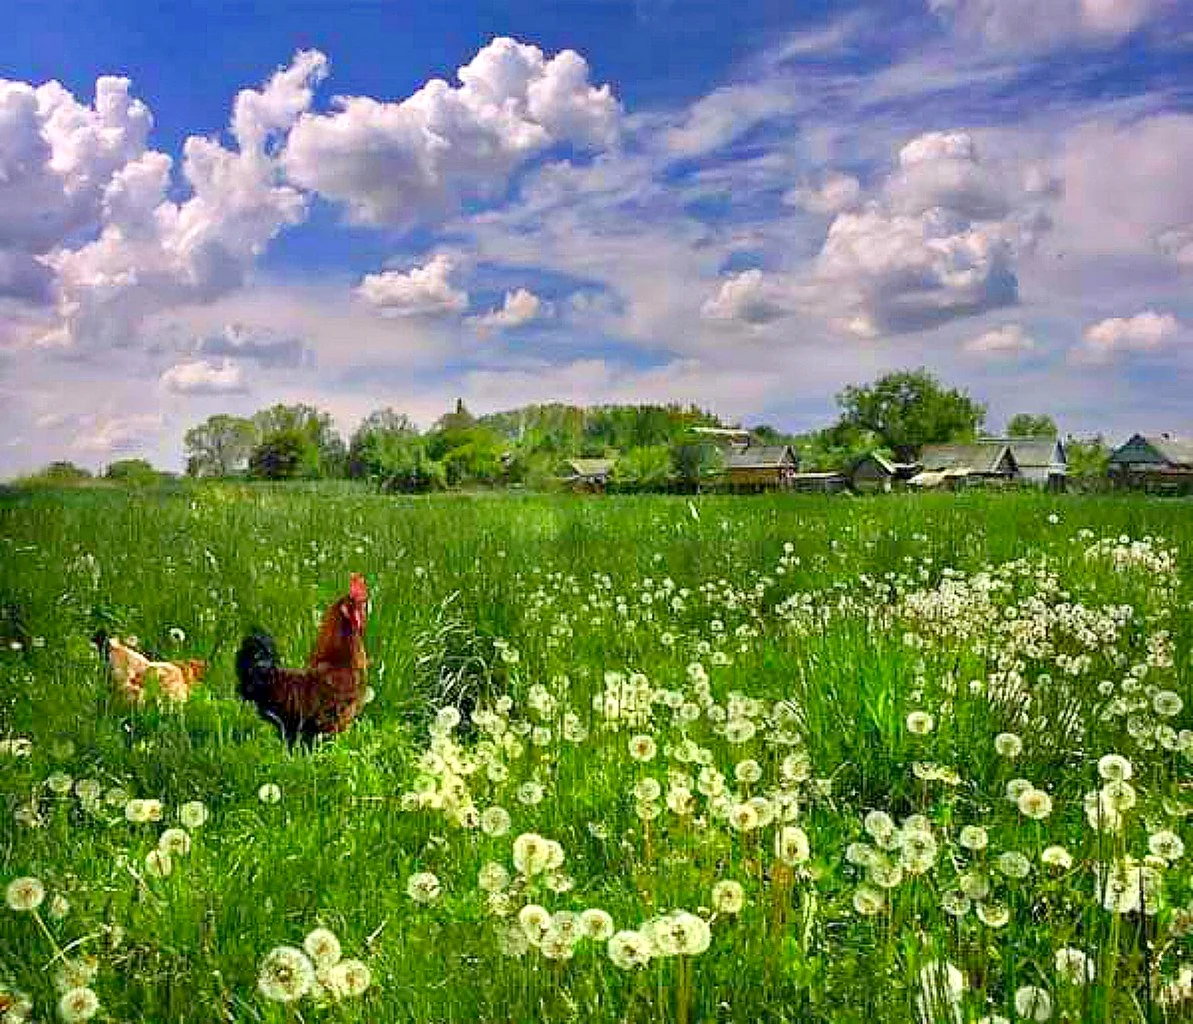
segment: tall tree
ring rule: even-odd
[[[133,487],[150,486],[159,482],[167,476],[155,469],[150,462],[142,458],[131,458],[114,461],[107,466],[104,473],[104,477],[109,480]]]
[[[250,473],[254,478],[267,480],[310,479],[320,476],[320,458],[318,449],[312,439],[300,429],[289,428],[272,432],[253,449],[250,459]]]
[[[1026,413],[1018,413],[1007,422],[1006,433],[1008,437],[1030,437],[1049,438],[1058,436],[1058,428],[1052,417],[1046,414],[1035,415]]]
[[[295,434],[306,438],[317,452],[315,475],[329,477],[345,475],[347,467],[347,449],[336,431],[330,414],[323,412],[312,406],[300,403],[292,405],[278,404],[253,414],[253,422],[257,429],[258,443]],[[309,459],[304,456],[304,466],[309,465]],[[286,440],[285,445],[290,446],[293,442]]]
[[[842,412],[839,426],[872,431],[902,459],[912,459],[925,444],[971,439],[984,421],[986,408],[963,391],[946,388],[924,368],[911,371],[901,371],[888,374],[868,386],[848,386],[836,397]]]
[[[411,448],[420,447],[418,430],[409,417],[390,408],[384,408],[373,412],[363,420],[351,438],[348,453],[348,475],[355,478],[366,478],[381,481],[409,465]]]
[[[187,475],[194,476],[224,477],[245,471],[258,435],[252,420],[219,413],[187,432],[184,441],[187,458]]]
[[[1099,434],[1091,439],[1083,440],[1070,436],[1065,443],[1069,479],[1088,485],[1096,481],[1104,482],[1107,478],[1111,451],[1107,445],[1103,436]]]

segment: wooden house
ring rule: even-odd
[[[1109,456],[1109,475],[1118,486],[1139,487],[1150,490],[1193,492],[1193,440],[1178,438],[1166,433],[1157,435],[1134,435]]]
[[[855,462],[850,471],[849,478],[851,487],[860,493],[889,492],[905,484],[920,471],[921,467],[919,463],[900,462],[889,459],[877,452],[872,452]]]
[[[849,479],[845,474],[833,471],[818,471],[816,472],[797,472],[790,479],[787,486],[792,490],[799,492],[818,493],[836,493],[846,490],[849,486]]]
[[[1066,450],[1063,442],[1057,437],[1008,437],[1004,438],[983,438],[979,443],[996,446],[1004,444],[1008,446],[1018,468],[1017,481],[1052,490],[1064,490],[1068,471]]]
[[[733,489],[750,490],[777,489],[790,487],[798,473],[798,458],[791,445],[758,445],[738,449],[733,447],[725,452],[722,480]]]
[[[1018,474],[1018,466],[1010,447],[1006,442],[973,442],[960,444],[941,444],[924,446],[920,456],[921,471],[908,481],[916,487],[953,489],[977,482],[1012,482]]]
[[[565,461],[561,469],[560,480],[576,490],[585,491],[603,491],[606,487],[615,462],[614,458],[573,458]]]

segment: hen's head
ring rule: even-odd
[[[349,593],[342,606],[344,614],[349,621],[354,633],[363,634],[367,617],[369,601],[368,590],[363,575],[356,573],[351,573]]]

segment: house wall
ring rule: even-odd
[[[871,458],[862,462],[854,469],[851,480],[853,487],[858,490],[865,492],[890,491],[892,486],[891,475]]]

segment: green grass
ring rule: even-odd
[[[1147,499],[965,494],[866,499],[805,497],[380,497],[345,487],[220,487],[129,494],[96,490],[7,494],[0,505],[0,739],[28,737],[29,756],[0,753],[0,882],[34,875],[49,893],[36,915],[0,907],[0,984],[32,996],[38,1020],[56,1018],[56,971],[65,962],[93,956],[101,1018],[116,1021],[975,1021],[993,1014],[1016,1020],[1015,994],[1035,985],[1048,994],[1053,1021],[1193,1020],[1173,981],[1192,963],[1189,858],[1193,857],[1189,714],[1159,715],[1155,692],[1175,692],[1189,705],[1193,598],[1193,505]],[[288,756],[273,730],[236,698],[232,662],[241,634],[257,624],[274,634],[288,664],[304,662],[324,607],[364,573],[373,593],[367,645],[376,697],[348,733],[312,754]],[[684,910],[710,923],[711,945],[632,969],[616,966],[602,941],[579,941],[557,960],[556,934],[519,956],[503,953],[525,931],[516,912],[529,902],[554,912],[601,908],[624,930]],[[374,976],[364,996],[320,1006],[270,1003],[256,987],[262,959],[320,925]],[[88,638],[101,624],[165,657],[210,657],[209,677],[183,709],[128,708],[114,694]],[[1153,912],[1114,913],[1102,905],[1099,881],[1113,868],[1139,866],[1151,837],[1175,832],[1192,851],[1142,877]],[[1097,791],[1099,758],[1113,751],[1131,760],[1135,801],[1115,832],[1093,828],[1082,802]],[[513,702],[475,734],[432,729],[435,693],[471,690]],[[775,852],[779,822],[742,832],[728,820],[729,809],[763,795],[764,814],[787,808],[811,855],[793,865]],[[191,848],[156,879],[145,869],[162,830],[178,824],[178,808],[200,799],[210,811]],[[93,781],[163,803],[160,823],[128,823],[122,798],[92,806],[49,785]],[[513,840],[523,832],[559,841],[566,858],[559,872],[517,878]],[[610,720],[593,698],[629,679],[653,692],[640,721]],[[904,852],[876,853],[866,813],[915,815]],[[906,863],[873,916],[856,909],[882,871],[850,862],[881,857]],[[1053,801],[1043,820],[1028,819],[1004,794],[1009,781],[1026,778]],[[1085,985],[1059,978],[1055,956],[1063,947],[1089,955],[1095,978]],[[502,908],[477,883],[478,869],[491,860],[515,875]],[[1157,539],[1117,569],[1110,555],[1086,552],[1103,538]],[[719,880],[743,884],[741,913],[715,912],[712,889]],[[512,829],[496,837],[474,826],[470,815],[503,806]],[[434,872],[442,892],[421,905],[406,893],[415,872]],[[991,893],[959,917],[946,912],[960,887]],[[630,757],[630,737],[650,735],[658,753],[648,763]],[[634,787],[648,775],[660,783],[661,798],[644,810]],[[996,859],[1022,853],[1031,867],[1025,878],[1008,877]],[[1012,731],[1024,742],[1018,757],[1001,756],[994,737]],[[961,827],[987,828],[988,850],[961,844]],[[739,744],[722,721],[752,721],[756,734]],[[1051,869],[1040,855],[1063,844],[1074,861]],[[922,864],[906,852],[929,834],[935,853]],[[541,803],[522,803],[519,788],[532,780],[544,790]],[[928,712],[934,728],[917,736],[906,716]],[[760,780],[738,782],[735,766],[757,761]],[[931,978],[960,973],[956,1000]],[[281,788],[276,804],[258,798],[266,782]],[[49,913],[60,894],[70,902],[60,920]],[[1171,550],[1173,565],[1141,562]]]

